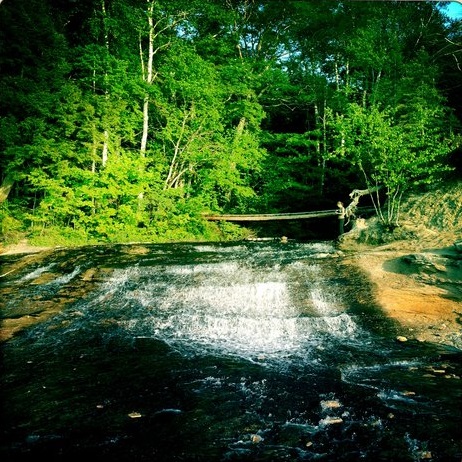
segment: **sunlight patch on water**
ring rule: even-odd
[[[235,274],[240,268],[239,262],[222,262],[220,263],[198,264],[193,265],[189,264],[178,266],[180,265],[174,265],[166,268],[164,273],[168,274],[184,276],[192,276],[207,273],[224,275],[229,274]]]
[[[230,253],[235,254],[241,252],[245,252],[248,250],[246,246],[242,245],[224,246],[223,247],[214,245],[208,245],[204,244],[202,245],[194,245],[193,248],[197,251],[203,253],[211,253],[209,252],[218,253]]]
[[[220,315],[231,314],[239,316],[252,316],[258,319],[262,317],[279,317],[293,316],[297,314],[296,308],[290,304],[290,295],[286,283],[278,282],[262,282],[250,284],[238,284],[226,286],[211,286],[207,285],[180,289],[170,286],[162,299],[157,301],[157,307],[163,310],[170,309],[176,310],[180,309],[188,312],[205,311],[209,313],[216,313]]]
[[[238,315],[231,310],[236,307],[228,306],[228,312],[218,313],[215,308],[211,311],[204,310],[173,309],[163,314],[159,312],[153,312],[151,316],[143,319],[133,319],[121,324],[134,336],[142,334],[184,347],[196,349],[198,351],[212,349],[221,353],[242,356],[263,355],[264,359],[281,360],[290,356],[307,358],[314,353],[316,357],[319,352],[317,348],[325,342],[328,346],[334,340],[352,341],[358,334],[358,326],[346,313],[331,317],[316,317],[280,315],[276,316],[265,314],[260,316],[254,312],[242,312]],[[259,304],[258,309],[266,306]]]
[[[334,306],[332,302],[324,291],[319,288],[314,288],[310,293],[312,302],[317,313],[322,316],[330,316],[336,313],[337,311]]]

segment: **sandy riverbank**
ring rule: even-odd
[[[3,255],[19,254],[23,253],[28,254],[33,253],[37,253],[48,250],[52,250],[52,247],[43,247],[30,245],[27,240],[23,240],[18,243],[5,246],[0,243],[0,256]]]

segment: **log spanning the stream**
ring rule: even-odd
[[[212,215],[204,215],[204,218],[210,221],[226,221],[241,222],[248,221],[267,221],[290,220],[294,220],[316,218],[332,216],[336,215],[337,209],[332,210],[316,211],[307,212],[285,213],[261,214],[234,214]],[[357,212],[361,211],[366,212],[374,210],[374,207],[363,207],[357,208]]]
[[[237,222],[248,221],[262,221],[285,220],[304,219],[336,215],[335,210],[328,210],[326,211],[307,212],[291,213],[260,214],[241,214],[205,215],[205,218],[210,221],[233,221]]]

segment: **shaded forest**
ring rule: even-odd
[[[24,234],[37,242],[69,243],[232,239],[243,235],[243,229],[230,223],[210,223],[202,217],[207,213],[274,213],[332,209],[354,189],[379,191],[368,198],[376,207],[381,221],[390,226],[398,222],[401,199],[407,194],[437,185],[449,178],[460,178],[462,167],[462,25],[445,14],[444,2],[305,1],[247,0],[5,0],[0,3],[0,128],[1,174],[0,207],[1,239],[6,242]]]

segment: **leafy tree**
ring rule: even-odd
[[[262,154],[258,147],[258,138],[252,134],[257,133],[262,115],[260,106],[256,102],[252,102],[252,90],[237,80],[243,66],[239,64],[218,68],[197,56],[188,45],[178,43],[159,68],[160,74],[164,84],[162,88],[163,98],[157,102],[157,115],[162,125],[152,149],[162,152],[167,166],[164,189],[181,188],[186,196],[191,197],[201,196],[203,206],[232,208],[241,202],[241,198],[253,196],[249,184],[251,171],[258,167],[258,160]]]
[[[20,182],[19,188],[23,188],[25,176],[32,165],[40,164],[43,155],[40,151],[36,157],[28,154],[38,151],[33,147],[34,138],[40,134],[40,138],[46,138],[49,125],[53,117],[52,109],[59,99],[59,92],[65,81],[63,77],[67,71],[65,40],[53,23],[51,9],[48,4],[33,0],[29,2],[17,2],[13,8],[6,4],[0,8],[0,86],[2,90],[0,94],[1,127],[0,148],[2,154],[0,161],[3,185],[3,201],[7,198],[15,182]]]
[[[423,107],[410,123],[397,123],[389,109],[381,109],[375,105],[368,108],[351,102],[348,113],[334,117],[332,124],[338,134],[338,144],[337,153],[357,167],[362,172],[367,188],[371,191],[378,191],[374,204],[382,222],[387,225],[399,225],[400,203],[404,193],[410,189],[423,184],[431,184],[450,168],[443,162],[451,145],[451,140],[433,123],[435,112]],[[386,210],[381,209],[379,192],[381,188],[385,188]]]

